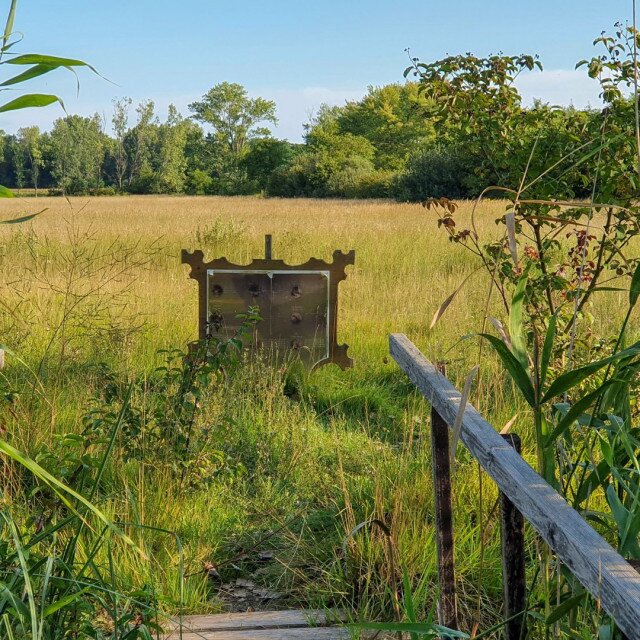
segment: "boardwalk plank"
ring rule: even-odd
[[[230,631],[225,630],[209,631],[187,632],[182,634],[182,640],[348,640],[351,636],[348,629],[337,627],[306,627],[302,628],[249,629]],[[175,631],[169,640],[179,640],[180,636]]]
[[[320,610],[293,610],[289,611],[267,611],[244,613],[231,613],[212,615],[201,615],[185,616],[182,620],[182,635],[178,629],[179,620],[173,620],[173,627],[166,640],[273,640],[280,638],[292,640],[298,639],[303,640],[341,640],[350,638],[350,632],[343,627],[328,626],[344,617],[338,612],[327,612]]]

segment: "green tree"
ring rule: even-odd
[[[138,120],[135,126],[127,132],[123,142],[127,157],[128,174],[127,184],[130,189],[140,190],[140,183],[148,182],[153,172],[151,166],[151,150],[157,135],[157,119],[155,115],[155,105],[153,101],[147,100],[140,103],[136,109]]]
[[[341,132],[339,124],[341,108],[323,105],[307,127],[305,152],[299,155],[289,167],[275,174],[268,191],[273,195],[324,197],[328,196],[347,197],[356,197],[363,195],[362,185],[375,177],[376,172],[374,164],[375,148],[371,142],[362,136]]]
[[[167,122],[158,127],[157,146],[154,153],[154,161],[157,177],[157,189],[162,192],[175,193],[182,192],[185,187],[187,163],[185,152],[189,135],[192,129],[199,127],[181,116],[174,105],[169,105]]]
[[[127,172],[127,156],[124,143],[128,127],[129,115],[129,110],[132,103],[131,98],[124,98],[113,101],[114,111],[112,118],[112,126],[116,143],[114,157],[114,166],[116,183],[119,190],[123,189],[125,179]]]
[[[37,198],[40,172],[44,164],[41,133],[37,126],[31,126],[19,129],[17,139],[18,143],[22,150],[23,156],[26,160],[28,170],[33,188]]]
[[[102,131],[102,121],[97,113],[91,118],[74,115],[56,120],[49,138],[48,153],[51,173],[57,187],[65,193],[84,193],[100,187],[102,183],[102,169],[107,143],[107,138]]]
[[[269,129],[261,125],[265,123],[277,124],[276,107],[274,102],[260,98],[249,98],[247,91],[241,84],[224,82],[210,89],[200,100],[188,105],[195,119],[212,127],[216,140],[226,146],[231,153],[236,156],[240,155],[248,141],[258,137],[263,137],[270,134]]]
[[[288,167],[300,152],[301,145],[296,145],[284,140],[279,140],[271,138],[261,138],[250,142],[248,149],[241,161],[241,165],[246,171],[248,179],[256,184],[261,191],[266,189],[274,172]]]
[[[403,84],[392,84],[381,87],[369,87],[367,95],[361,101],[351,101],[336,110],[335,117],[338,130],[342,133],[348,133],[366,138],[375,147],[374,163],[377,169],[397,170],[403,168],[412,150],[434,140],[435,134],[433,121],[428,116],[430,102],[421,91],[418,83],[410,82]]]
[[[27,160],[24,146],[20,142],[17,136],[13,135],[8,138],[8,153],[12,169],[13,177],[12,187],[20,189],[26,186],[27,174]]]

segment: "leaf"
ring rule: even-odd
[[[622,538],[629,513],[620,500],[613,485],[614,484],[609,484],[606,490],[606,497],[619,532],[619,533]]]
[[[563,394],[610,363],[617,361],[624,358],[636,356],[640,351],[640,341],[630,347],[611,356],[565,373],[559,376],[551,384],[541,400],[541,405],[553,398]]]
[[[0,514],[7,524],[11,532],[22,573],[22,577],[24,584],[24,590],[27,595],[29,603],[29,609],[31,621],[31,631],[33,637],[39,637],[39,629],[35,599],[30,576],[29,569],[21,541],[20,536],[14,521],[8,513],[3,510]]]
[[[435,313],[429,328],[432,329],[443,315],[451,303],[464,286],[471,276],[478,272],[479,269],[477,269],[466,276],[461,283],[443,302]]]
[[[73,602],[79,598],[79,597],[92,588],[88,586],[76,592],[67,595],[59,600],[50,604],[44,609],[43,616],[47,617],[51,615],[60,609],[65,607]]]
[[[549,627],[573,610],[581,605],[587,594],[585,591],[579,594],[567,599],[554,609],[551,612],[545,619],[545,624]]]
[[[567,412],[557,424],[556,429],[549,436],[547,444],[550,444],[560,436],[597,400],[608,386],[615,382],[612,380],[608,380],[596,390],[582,397],[574,404],[570,408]]]
[[[33,460],[15,448],[4,440],[0,440],[0,451],[22,466],[43,482],[48,485],[59,495],[66,493],[76,500],[92,513],[110,529],[137,550],[138,548],[128,535],[123,532],[106,517],[103,512],[81,495],[60,481]]]
[[[86,67],[97,73],[94,67],[83,61],[74,59],[41,54],[22,54],[7,60],[2,64],[23,65],[45,65],[56,68],[63,67]]]
[[[574,502],[574,507],[576,507],[585,501],[590,496],[592,492],[605,482],[609,477],[611,473],[611,466],[603,459],[593,470],[586,479],[582,481],[578,489]]]
[[[455,470],[455,455],[462,425],[464,414],[470,393],[473,381],[479,369],[479,365],[476,365],[471,371],[466,378],[456,416],[452,428],[452,436],[450,446],[450,453],[452,470]]]
[[[541,356],[540,369],[540,387],[542,388],[545,383],[552,354],[553,346],[555,340],[557,324],[557,312],[551,316],[545,337]]]
[[[0,198],[11,198],[15,197],[15,194],[8,188],[1,185],[0,186]]]
[[[515,267],[518,267],[518,260],[516,236],[515,221],[515,212],[511,211],[505,215],[505,221],[508,239],[509,250]]]
[[[528,404],[532,407],[536,407],[536,400],[534,388],[528,375],[517,358],[509,350],[502,341],[490,334],[478,334],[482,337],[489,341],[500,358],[512,379],[523,395]]]
[[[513,297],[509,317],[509,329],[513,353],[526,371],[528,367],[528,363],[526,351],[524,332],[523,313],[524,301],[528,276],[528,271],[525,271],[519,280]]]
[[[47,210],[46,208],[34,214],[30,214],[16,218],[0,221],[0,224],[17,224],[21,223],[26,222],[33,219]]]
[[[6,49],[8,40],[12,33],[15,19],[15,15],[17,6],[17,0],[12,0],[5,26],[3,37],[3,45],[2,47],[3,51]]]
[[[511,428],[515,422],[518,416],[517,412],[503,427],[500,431],[500,434],[503,435],[508,434]]]
[[[493,317],[488,317],[489,320],[498,332],[502,340],[508,349],[512,350],[512,344],[510,338],[507,333],[501,321]]]
[[[0,86],[9,86],[27,81],[55,70],[57,67],[46,65],[36,65],[31,68],[1,83]]]
[[[60,98],[54,95],[44,94],[26,94],[0,106],[0,112],[4,112],[21,109],[36,107],[45,107],[57,102],[64,108],[64,104]]]
[[[632,277],[629,293],[629,302],[631,307],[635,306],[640,296],[640,261],[636,267],[636,268]]]

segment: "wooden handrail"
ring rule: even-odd
[[[505,494],[589,592],[596,598],[629,638],[637,638],[640,631],[640,574],[621,556],[529,465],[521,457],[471,405],[467,404],[463,415],[460,439]],[[404,334],[392,334],[390,338],[390,353],[396,362],[450,427],[454,422],[461,402],[461,394],[424,356]]]

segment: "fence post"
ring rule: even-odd
[[[431,413],[431,431],[432,465],[435,507],[435,524],[440,592],[438,606],[438,620],[441,625],[457,630],[458,626],[455,581],[454,552],[450,463],[449,426],[432,406]],[[445,376],[445,367],[444,363],[438,363],[438,370]]]
[[[272,258],[272,236],[271,234],[267,234],[266,236],[265,234],[265,259],[267,260],[271,260]]]
[[[505,640],[523,640],[527,635],[526,622],[527,594],[525,568],[524,527],[524,519],[522,515],[508,498],[500,491],[501,521],[501,535],[503,586],[505,617]],[[503,434],[502,436],[520,455],[521,451],[521,440],[517,434]]]

